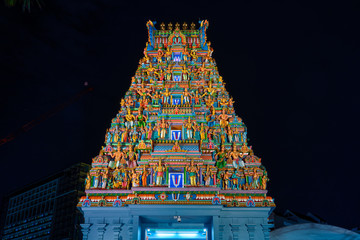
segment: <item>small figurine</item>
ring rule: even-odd
[[[162,166],[161,159],[159,159],[159,161],[158,166],[154,166],[153,168],[156,173],[156,184],[157,186],[162,185],[163,175],[164,177],[164,172],[166,168]]]

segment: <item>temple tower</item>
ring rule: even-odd
[[[142,59],[134,76],[131,80],[131,85],[121,102],[120,110],[113,119],[105,135],[105,142],[98,155],[92,159],[92,167],[86,179],[86,196],[82,197],[78,205],[84,213],[85,221],[82,225],[83,239],[250,239],[269,239],[269,230],[271,226],[268,222],[269,213],[275,206],[273,199],[267,195],[267,187],[268,177],[266,169],[248,144],[246,126],[242,120],[235,112],[233,107],[234,101],[226,90],[225,83],[219,73],[215,61],[212,57],[213,50],[207,40],[206,31],[208,27],[208,20],[203,20],[198,28],[192,23],[189,28],[187,24],[160,24],[160,29],[155,28],[155,22],[147,21],[148,38]]]

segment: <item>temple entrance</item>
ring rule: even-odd
[[[212,240],[211,234],[212,230],[212,217],[206,216],[195,216],[181,215],[177,214],[174,216],[144,216],[140,217],[140,226],[141,235],[140,239],[145,240],[155,240],[159,239],[164,240],[184,239],[191,240]]]
[[[160,239],[165,240],[183,239],[192,240],[208,240],[208,231],[205,227],[205,229],[173,229],[149,228],[145,230],[145,232],[146,240]]]

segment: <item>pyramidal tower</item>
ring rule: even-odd
[[[121,100],[120,109],[106,131],[104,145],[97,156],[92,159],[92,167],[86,178],[86,195],[80,199],[78,206],[84,214],[85,222],[82,226],[83,239],[251,239],[269,239],[269,230],[272,226],[268,221],[268,217],[275,205],[273,199],[267,195],[267,183],[269,179],[266,169],[248,144],[246,127],[243,121],[234,111],[234,101],[225,88],[225,82],[219,74],[216,63],[212,56],[213,50],[207,40],[206,31],[209,24],[207,20],[202,20],[197,28],[194,24],[160,24],[159,29],[155,27],[156,22],[148,21],[146,25],[148,30],[148,40],[135,75],[131,78],[131,86]]]

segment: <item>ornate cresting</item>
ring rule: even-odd
[[[224,81],[219,74],[215,61],[212,57],[213,50],[207,40],[206,32],[209,23],[205,20],[200,22],[199,28],[195,30],[195,24],[172,24],[161,24],[159,31],[155,27],[155,22],[147,21],[148,41],[144,50],[144,56],[141,60],[130,87],[121,101],[121,106],[105,135],[105,142],[98,155],[92,159],[92,167],[86,179],[86,190],[87,196],[80,199],[78,207],[119,207],[148,204],[157,205],[216,205],[237,208],[258,208],[275,206],[273,199],[267,195],[268,174],[259,157],[254,154],[252,147],[248,145],[247,129],[241,118],[234,113],[234,102],[226,90]],[[240,227],[234,225],[232,232]]]

